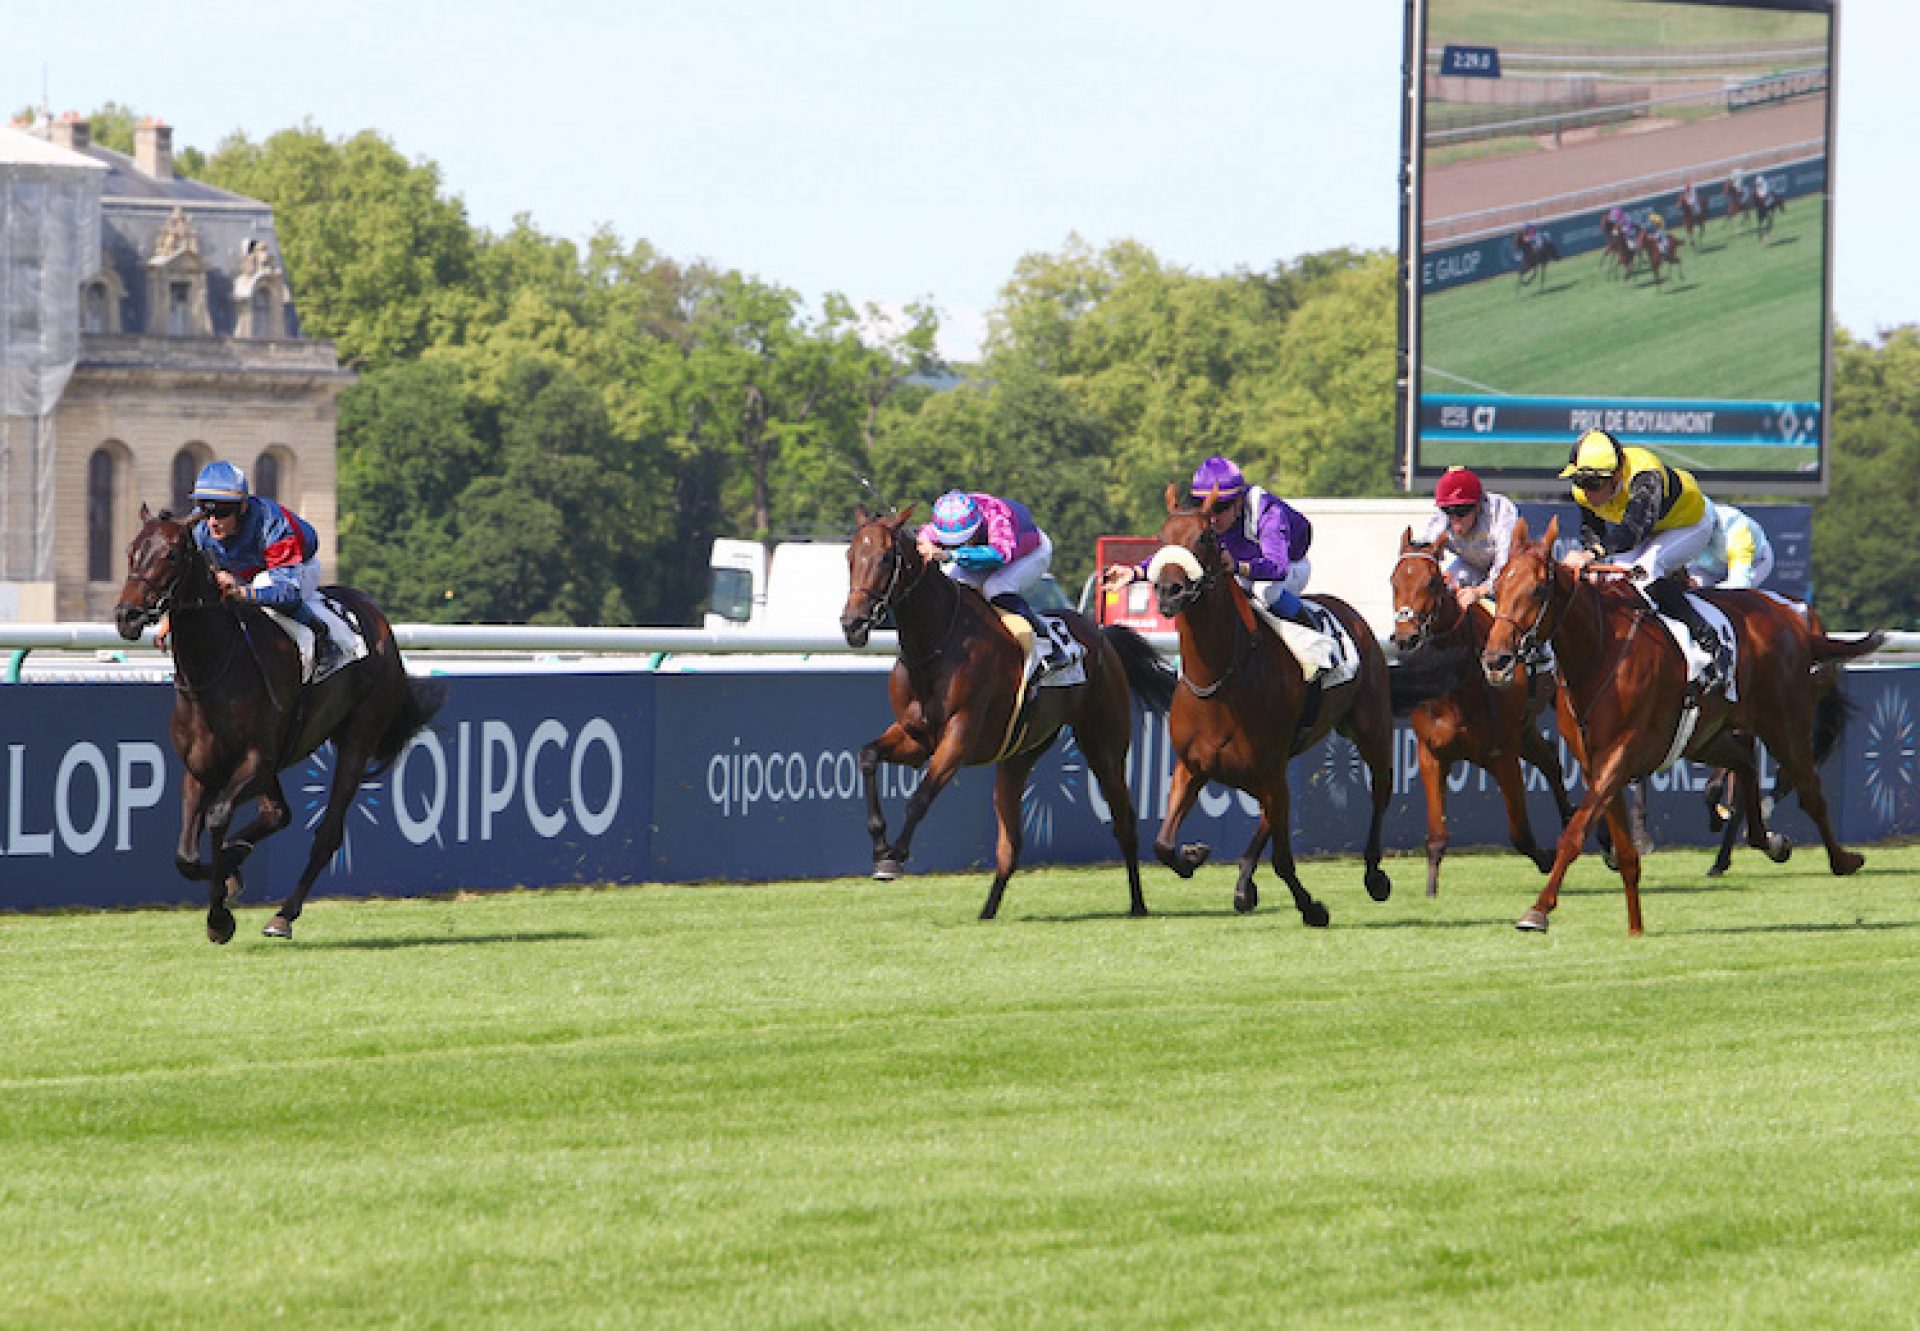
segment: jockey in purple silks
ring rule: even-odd
[[[1319,632],[1321,626],[1306,616],[1299,596],[1312,572],[1307,557],[1312,528],[1305,516],[1263,488],[1248,485],[1240,468],[1222,455],[1208,457],[1193,474],[1190,490],[1193,500],[1206,509],[1222,552],[1244,589],[1279,616]],[[1106,585],[1118,588],[1146,575],[1145,565],[1115,564],[1105,571]]]
[[[1054,545],[1023,504],[989,494],[956,490],[942,495],[933,506],[932,519],[920,529],[915,540],[922,558],[947,564],[947,576],[978,591],[996,608],[1021,615],[1032,624],[1041,667],[1049,670],[1063,664],[1051,635],[1024,595],[1049,571]]]

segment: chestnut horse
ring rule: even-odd
[[[1441,863],[1450,842],[1445,809],[1447,782],[1455,763],[1466,761],[1493,775],[1507,812],[1511,845],[1545,873],[1551,870],[1554,853],[1535,844],[1526,805],[1522,759],[1546,777],[1564,827],[1573,814],[1556,745],[1539,730],[1539,714],[1555,693],[1553,675],[1517,666],[1515,686],[1498,689],[1488,683],[1478,664],[1493,623],[1493,615],[1479,602],[1463,610],[1441,570],[1447,539],[1445,532],[1431,544],[1416,542],[1410,528],[1403,533],[1399,558],[1392,572],[1395,647],[1403,656],[1420,651],[1454,649],[1462,660],[1455,687],[1441,697],[1421,703],[1410,712],[1427,807],[1427,896],[1437,895]]]
[[[849,550],[850,589],[840,622],[849,645],[863,646],[876,622],[890,612],[898,628],[900,651],[888,681],[894,724],[859,751],[876,880],[896,879],[909,857],[912,836],[938,794],[963,766],[996,764],[994,806],[998,824],[996,873],[980,918],[994,919],[1022,849],[1021,802],[1029,773],[1065,727],[1070,726],[1111,811],[1113,832],[1128,869],[1131,915],[1147,914],[1137,863],[1138,823],[1126,777],[1135,691],[1150,710],[1165,713],[1173,690],[1174,674],[1144,637],[1121,625],[1101,629],[1072,611],[1059,614],[1085,652],[1084,683],[1037,688],[1018,716],[1025,676],[1021,649],[989,603],[922,558],[907,523],[912,507],[892,517],[869,518],[862,510]],[[909,801],[897,841],[888,841],[875,775],[879,762],[926,769]]]
[[[1490,682],[1509,684],[1519,662],[1551,640],[1562,680],[1559,704],[1561,731],[1587,775],[1588,791],[1562,835],[1545,890],[1516,924],[1522,930],[1545,931],[1567,869],[1579,854],[1591,821],[1604,812],[1610,826],[1626,898],[1629,934],[1644,931],[1639,901],[1640,855],[1632,840],[1622,795],[1627,781],[1658,771],[1674,744],[1689,688],[1684,655],[1638,592],[1622,584],[1619,573],[1582,574],[1554,560],[1557,517],[1537,544],[1530,540],[1524,521],[1516,526],[1509,559],[1496,581],[1497,614],[1482,661]],[[1821,834],[1834,874],[1851,874],[1864,862],[1835,838],[1813,759],[1814,699],[1808,677],[1821,665],[1867,654],[1879,646],[1883,634],[1843,643],[1813,630],[1797,612],[1762,592],[1718,589],[1700,595],[1725,613],[1737,636],[1737,702],[1715,693],[1701,700],[1698,721],[1682,755],[1739,773],[1750,844],[1783,861],[1792,848],[1781,838],[1768,838],[1760,805],[1753,737],[1765,743]]]
[[[387,621],[367,597],[344,586],[327,589],[362,625],[370,654],[305,689],[299,651],[259,607],[223,599],[212,568],[191,535],[196,516],[151,515],[143,504],[140,529],[128,549],[128,577],[115,610],[116,628],[130,642],[163,614],[169,615],[176,684],[170,736],[182,764],[182,825],[175,866],[188,880],[210,880],[207,935],[214,944],[230,942],[236,927],[229,905],[242,889],[241,865],[260,840],[286,827],[292,816],[277,774],[331,739],[336,751],[328,800],[299,883],[262,931],[268,937],[289,939],[313,883],[342,843],[346,816],[363,779],[389,766],[445,700],[443,687],[409,679]],[[237,811],[252,801],[258,804],[256,816],[235,832],[230,825]],[[210,838],[210,863],[199,860],[202,833]]]
[[[1159,612],[1175,621],[1180,641],[1181,677],[1169,717],[1170,744],[1176,758],[1166,814],[1155,843],[1157,857],[1187,878],[1211,853],[1203,844],[1176,846],[1177,831],[1209,780],[1247,792],[1259,801],[1263,819],[1241,861],[1233,905],[1242,914],[1256,909],[1258,898],[1253,878],[1259,855],[1271,837],[1273,867],[1288,887],[1304,924],[1322,928],[1330,921],[1326,907],[1311,897],[1299,880],[1290,845],[1289,760],[1336,729],[1354,743],[1369,770],[1373,811],[1365,853],[1365,886],[1372,900],[1385,901],[1391,893],[1391,878],[1380,866],[1382,821],[1391,793],[1393,686],[1385,656],[1366,622],[1352,607],[1332,596],[1308,595],[1338,618],[1362,654],[1355,678],[1330,689],[1308,684],[1299,663],[1276,634],[1262,624],[1247,594],[1223,565],[1223,552],[1204,508],[1182,505],[1177,487],[1169,486],[1155,589]]]

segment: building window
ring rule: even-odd
[[[95,582],[111,581],[114,575],[113,563],[114,541],[113,520],[114,458],[106,448],[96,449],[89,459],[87,494],[87,527],[88,579]]]
[[[184,281],[169,282],[168,327],[171,336],[188,336],[192,330],[192,284]]]
[[[191,494],[198,476],[199,465],[192,451],[183,449],[174,456],[171,469],[172,510],[177,514],[189,512],[193,506]]]
[[[262,453],[256,461],[250,487],[252,493],[276,502],[280,501],[280,473],[279,460],[271,453]]]
[[[274,330],[271,325],[272,301],[270,292],[263,286],[258,286],[252,293],[250,299],[251,310],[250,331],[253,337],[260,339],[268,339],[274,336]]]
[[[90,334],[101,334],[111,331],[108,304],[110,297],[106,282],[95,281],[85,287],[83,306],[83,330]]]

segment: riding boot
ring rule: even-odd
[[[325,668],[337,653],[329,626],[316,615],[305,602],[295,602],[289,611],[291,617],[308,628],[314,636],[314,657],[316,674]]]
[[[1034,658],[1038,671],[1043,673],[1056,668],[1060,663],[1056,658],[1056,652],[1051,635],[1039,615],[1019,593],[1000,593],[990,599],[990,603],[998,609],[1020,615],[1028,621],[1033,630],[1035,646]]]
[[[1701,692],[1722,686],[1728,678],[1732,664],[1730,652],[1719,636],[1700,614],[1678,581],[1669,576],[1656,579],[1648,585],[1648,594],[1662,613],[1683,623],[1696,643],[1711,663],[1707,676],[1701,682]]]
[[[1297,594],[1283,588],[1276,588],[1269,594],[1268,603],[1271,610],[1279,617],[1317,632],[1321,631],[1319,623],[1309,616],[1303,601]]]

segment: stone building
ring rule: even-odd
[[[354,376],[340,367],[332,343],[305,338],[268,205],[173,174],[168,126],[142,124],[131,157],[91,143],[88,121],[70,117],[32,127],[0,128],[0,377],[0,620],[101,620],[109,614],[125,576],[125,551],[142,504],[181,509],[199,467],[219,456],[246,468],[255,491],[286,503],[315,525],[330,580],[336,551],[336,423],[338,395]]]

